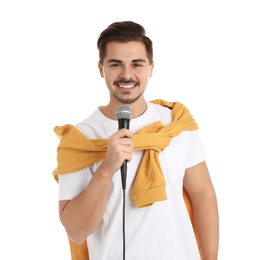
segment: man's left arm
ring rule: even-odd
[[[217,260],[218,253],[219,239],[219,221],[217,201],[216,195],[210,176],[209,171],[205,162],[202,162],[192,167],[187,169],[184,178],[184,187],[188,193],[192,204],[193,214],[193,218],[194,224],[200,245],[201,252],[203,260]]]

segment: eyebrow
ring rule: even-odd
[[[122,61],[120,60],[115,59],[111,59],[106,62],[108,63],[122,63]],[[147,62],[143,59],[135,59],[131,61],[133,62],[131,63],[140,62],[145,63]]]

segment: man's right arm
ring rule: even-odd
[[[85,190],[77,196],[71,200],[61,200],[59,203],[59,211],[60,219],[62,223],[65,228],[68,235],[73,241],[79,244],[84,242],[87,236],[94,232],[94,231],[100,223],[102,218],[108,194],[110,187],[113,174],[110,173],[101,165],[94,174],[87,186]]]
[[[59,211],[60,219],[69,237],[75,242],[79,244],[83,243],[88,236],[95,231],[101,221],[103,216],[108,195],[111,185],[113,174],[119,170],[124,160],[130,161],[132,158],[133,147],[132,134],[128,129],[122,129],[110,136],[108,146],[105,158],[92,177],[84,191],[71,200],[60,200],[59,205]],[[129,138],[122,138],[125,136]]]

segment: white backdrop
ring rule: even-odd
[[[1,212],[0,226],[1,238],[1,253],[7,260],[20,259],[43,260],[54,259],[63,260],[70,259],[67,237],[58,217],[58,186],[51,175],[56,163],[56,148],[59,141],[53,132],[54,126],[68,123],[75,124],[88,116],[98,106],[108,102],[108,93],[97,68],[98,55],[96,44],[99,33],[114,21],[131,20],[141,23],[154,43],[155,70],[146,93],[146,99],[162,98],[171,101],[180,101],[189,108],[199,125],[201,137],[208,156],[208,164],[218,197],[220,220],[220,243],[219,260],[273,259],[272,242],[273,225],[272,200],[273,196],[272,181],[272,165],[273,129],[272,125],[273,49],[273,11],[270,1],[245,1],[241,0],[217,1],[120,1],[70,1],[51,0],[45,1],[29,0],[21,1],[3,0],[0,4],[0,59],[1,167],[2,171],[0,184]]]

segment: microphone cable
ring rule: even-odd
[[[125,237],[125,232],[126,234],[125,229],[125,191],[127,190],[123,189],[123,219],[122,217],[123,221],[122,219],[123,223],[122,221],[123,235],[123,260],[125,260],[125,240],[126,242]]]

